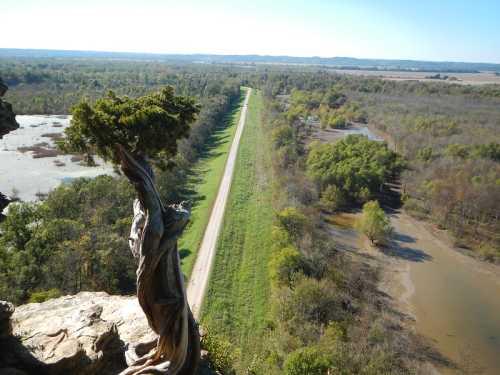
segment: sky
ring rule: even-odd
[[[287,0],[176,0],[0,0],[0,48],[22,48],[166,53],[250,54],[272,55],[373,58],[481,62],[500,63],[500,0],[413,0],[311,0],[303,1]]]

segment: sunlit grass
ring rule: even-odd
[[[229,113],[224,121],[210,138],[207,143],[206,149],[204,154],[193,168],[187,188],[193,192],[194,202],[192,209],[191,219],[190,223],[179,240],[178,246],[182,261],[182,269],[185,275],[190,276],[203,235],[210,216],[224,170],[229,151],[234,134],[236,130],[246,89],[242,89],[240,99],[234,106],[233,110]]]
[[[270,155],[266,147],[267,141],[263,131],[261,117],[262,105],[262,96],[259,91],[253,90],[249,105],[247,123],[241,141],[235,168],[235,173],[224,218],[223,227],[219,236],[216,257],[203,310],[203,322],[212,330],[228,337],[241,354],[241,360],[238,367],[242,368],[251,360],[254,353],[258,352],[261,344],[264,326],[269,309],[270,285],[268,275],[268,265],[271,243],[271,231],[273,219],[272,197],[270,185]]]

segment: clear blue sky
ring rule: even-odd
[[[500,63],[500,0],[423,0],[419,1],[391,0],[311,0],[307,1],[257,0],[176,0],[0,0],[1,29],[0,48],[34,48],[173,53],[262,54],[304,56],[345,56],[365,58],[381,58],[489,62]]]

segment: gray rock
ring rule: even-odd
[[[36,362],[44,364],[48,374],[115,374],[126,367],[125,354],[131,343],[151,342],[155,338],[135,297],[119,296],[111,296],[103,292],[82,292],[73,296],[66,296],[39,303],[32,303],[17,307],[12,317],[13,332],[22,347],[26,349]],[[13,368],[20,368],[12,364],[14,360],[9,363]]]

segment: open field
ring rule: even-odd
[[[247,124],[241,141],[228,203],[221,232],[218,240],[217,253],[202,313],[202,322],[210,329],[229,338],[234,345],[241,353],[240,368],[249,362],[262,343],[262,334],[269,307],[268,301],[270,290],[267,267],[270,254],[270,240],[273,215],[271,190],[269,184],[270,162],[261,120],[262,98],[260,91],[254,90],[249,102]]]
[[[194,203],[191,213],[191,221],[179,240],[179,251],[182,258],[182,267],[183,271],[188,277],[191,273],[202,238],[215,200],[226,163],[230,147],[236,128],[239,119],[244,96],[244,89],[242,93],[240,100],[234,104],[233,110],[228,114],[225,120],[208,140],[206,149],[197,163],[193,170],[188,183],[187,189],[191,192]]]
[[[500,76],[496,76],[494,72],[464,73],[441,73],[441,77],[445,75],[453,79],[442,80],[444,79],[431,79],[426,77],[432,76],[436,74],[435,72],[422,72],[400,71],[362,70],[357,69],[355,70],[335,70],[336,73],[360,76],[373,77],[390,80],[403,81],[415,80],[425,82],[439,82],[461,84],[479,85],[490,84],[500,84]]]

